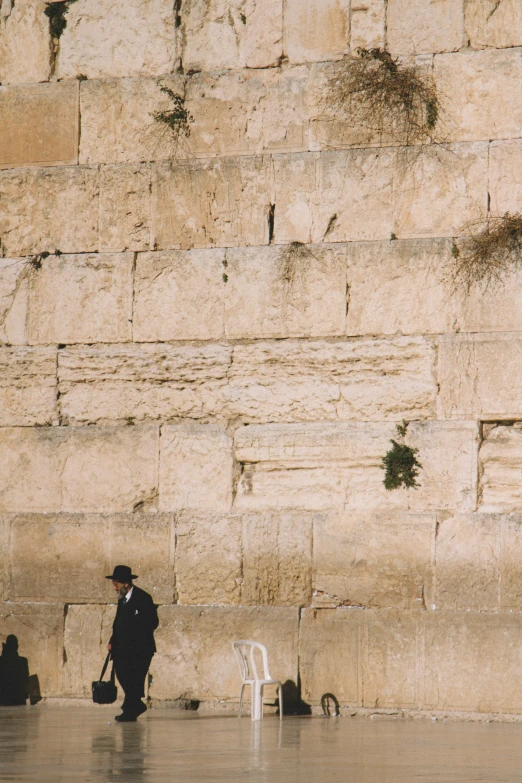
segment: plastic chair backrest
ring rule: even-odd
[[[266,647],[260,643],[250,640],[241,640],[233,642],[232,646],[235,652],[243,681],[264,679],[269,680],[271,679],[268,667],[268,659]],[[255,656],[256,649],[260,651],[262,660],[263,672],[261,678],[258,673]]]

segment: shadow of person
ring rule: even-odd
[[[0,706],[8,706],[25,705],[29,692],[29,670],[27,658],[23,657],[18,654],[18,640],[16,636],[11,634],[7,636],[6,640],[2,645],[2,652],[0,656]]]
[[[92,774],[100,775],[109,783],[145,783],[145,763],[148,732],[147,722],[136,724],[132,723],[123,725],[120,731],[118,726],[116,733],[112,732],[97,735],[92,738]]]
[[[283,700],[283,715],[311,715],[312,711],[310,705],[306,704],[301,698],[300,687],[292,680],[287,680],[282,684]]]

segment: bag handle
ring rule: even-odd
[[[108,666],[109,662],[111,658],[111,651],[109,651],[105,660],[102,670],[100,678],[100,681],[102,681]],[[110,681],[114,684],[115,678],[114,665],[114,661],[113,664],[110,677]]]

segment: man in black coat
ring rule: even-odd
[[[112,635],[108,646],[114,663],[116,676],[125,694],[121,715],[116,716],[116,720],[122,722],[136,721],[138,716],[148,709],[143,701],[145,679],[153,656],[156,650],[153,632],[158,626],[157,610],[150,595],[140,588],[133,585],[132,580],[137,578],[128,566],[119,565],[114,568],[114,573],[105,578],[112,580],[114,588],[119,597]]]

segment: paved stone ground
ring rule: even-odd
[[[374,721],[369,719],[331,718],[285,718],[281,724],[276,717],[266,717],[262,724],[253,724],[248,717],[239,722],[236,718],[207,716],[173,710],[152,710],[135,724],[118,725],[114,720],[114,707],[40,707],[0,708],[0,781],[52,783],[81,781],[87,783],[138,783],[238,781],[300,783],[414,783],[520,783],[522,776],[522,726],[509,724],[449,723],[421,721]]]

